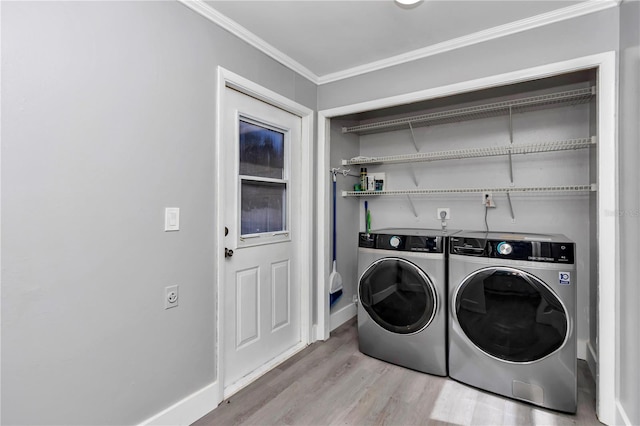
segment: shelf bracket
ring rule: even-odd
[[[420,185],[419,184],[416,172],[415,173],[415,169],[412,165],[408,165],[410,166],[408,167],[411,172],[411,174],[414,184],[416,188]]]
[[[510,105],[509,110],[509,132],[510,144],[513,145],[513,129],[512,112],[512,108]],[[512,153],[510,149],[509,151],[508,157],[509,161],[509,171],[510,181],[513,186],[514,183],[513,170]]]
[[[509,131],[510,143],[513,144],[513,125],[512,108],[510,105],[509,110]]]
[[[513,171],[512,154],[510,150],[508,155],[509,163],[509,171],[510,181],[513,186],[514,183]]]
[[[512,202],[510,197],[510,193],[507,191],[506,193],[509,207],[512,223],[515,223],[515,217],[513,209]]]
[[[412,210],[415,217],[418,218],[419,216],[416,209],[414,204],[410,196],[410,195],[407,194],[407,198],[411,207]]]
[[[412,141],[417,154],[420,151],[417,145],[413,128],[413,127],[410,121],[409,123],[408,123],[411,134]]]
[[[416,153],[419,153],[419,149],[417,145],[414,132],[413,127],[411,122],[408,122],[409,127],[411,134],[411,139],[413,143]],[[418,187],[418,181],[417,176],[413,167],[409,167],[412,175],[413,181],[416,187]],[[415,212],[415,206],[413,209],[415,214],[417,218],[418,217],[416,213]],[[412,206],[413,208],[413,203]]]

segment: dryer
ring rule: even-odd
[[[507,233],[462,232],[451,238],[449,260],[449,374],[451,378],[475,387],[551,409],[574,413],[577,406],[576,291],[575,244],[564,235],[521,234]]]
[[[448,234],[438,230],[402,229],[386,229],[359,234],[358,276],[358,324],[359,346],[361,352],[381,360],[422,372],[443,376],[447,376],[446,339],[447,321],[446,298],[446,245]]]

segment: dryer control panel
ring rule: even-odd
[[[454,237],[451,238],[451,254],[455,254],[493,258],[539,262],[574,264],[575,244],[570,242],[531,241],[527,240],[499,240],[476,238]]]
[[[359,233],[359,247],[367,248],[371,248],[383,250],[391,250],[415,252],[442,253],[444,252],[443,236],[412,235],[392,234],[373,234]]]

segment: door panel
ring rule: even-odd
[[[240,349],[259,338],[259,327],[258,323],[260,302],[259,298],[260,294],[259,289],[259,268],[253,268],[246,271],[241,271],[237,273],[236,283],[237,295],[236,299],[237,325],[237,330],[236,349]]]
[[[277,263],[272,265],[273,309],[273,313],[272,330],[285,326],[290,323],[290,310],[289,306],[290,302],[289,298],[290,292],[289,265],[289,260]]]
[[[231,389],[268,363],[299,344],[302,340],[301,327],[301,219],[301,118],[227,87],[225,94],[222,155],[224,194],[220,194],[223,205],[224,225],[230,230],[224,238],[225,246],[233,250],[233,256],[225,259],[224,266],[223,314],[221,324],[223,344],[223,381],[225,389]]]

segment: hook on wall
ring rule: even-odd
[[[360,176],[352,175],[350,173],[351,169],[333,168],[332,167],[330,171],[334,177],[338,175],[336,174],[342,174],[344,177],[349,176],[358,177]]]

